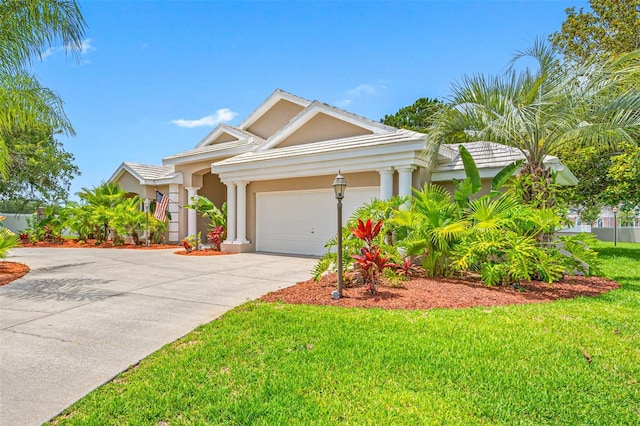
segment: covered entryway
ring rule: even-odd
[[[256,251],[305,255],[322,255],[326,250],[324,245],[332,236],[336,235],[337,225],[336,207],[337,203],[332,189],[322,190],[266,192],[256,194]],[[379,198],[380,191],[379,187],[361,188],[348,188],[343,203],[343,222],[345,222],[358,207],[374,198]]]

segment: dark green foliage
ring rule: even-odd
[[[553,34],[548,38],[553,44],[564,56],[577,61],[585,60],[594,55],[603,56],[627,53],[640,48],[640,0],[589,0],[591,10],[586,11],[582,8],[578,11],[573,7],[566,9],[567,16],[562,25],[562,30]]]
[[[9,132],[4,138],[12,160],[9,166],[7,179],[0,179],[0,197],[6,202],[14,199],[16,208],[23,208],[29,205],[55,202],[67,200],[70,184],[73,178],[80,174],[78,167],[73,164],[74,159],[73,155],[65,151],[61,143],[55,140],[52,130],[45,126],[38,125],[26,130]]]
[[[423,98],[419,98],[415,103],[409,106],[401,108],[399,111],[392,115],[387,115],[380,121],[386,124],[398,128],[402,128],[425,133],[429,127],[433,124],[435,118],[447,105],[436,99]]]

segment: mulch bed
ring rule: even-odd
[[[175,251],[174,254],[191,257],[192,256],[198,257],[199,256],[209,256],[228,255],[233,253],[229,253],[218,251],[217,251],[210,249],[204,249],[202,250],[198,250],[196,251],[194,250],[188,253],[187,254],[186,250]]]
[[[98,244],[95,240],[90,239],[83,242],[73,239],[64,239],[62,243],[40,241],[35,243],[22,244],[21,246],[27,248],[37,247],[46,248],[104,248],[125,249],[148,250],[153,250],[175,248],[175,245],[161,244],[150,244],[148,248],[145,244],[140,245],[126,244],[114,246],[112,241],[106,241]]]
[[[460,308],[479,306],[494,306],[545,302],[561,299],[567,299],[583,296],[595,296],[620,287],[618,283],[602,277],[566,277],[561,281],[551,285],[541,282],[522,282],[519,290],[511,286],[500,286],[488,287],[477,279],[471,278],[417,278],[404,282],[402,287],[392,287],[380,285],[376,295],[361,287],[343,288],[343,297],[337,300],[331,299],[331,292],[337,288],[336,274],[328,274],[319,281],[309,280],[265,295],[260,299],[269,302],[281,302],[293,304],[308,304],[366,308],[401,309]]]
[[[27,274],[31,269],[26,265],[21,263],[4,261],[0,261],[0,286],[7,284]]]

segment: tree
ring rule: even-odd
[[[0,181],[0,197],[4,200],[41,201],[49,200],[54,201],[67,199],[71,181],[79,172],[78,167],[73,164],[74,156],[65,151],[61,143],[56,140],[50,127],[42,125],[36,125],[25,130],[17,130],[5,133],[5,142],[12,160],[8,168],[9,174],[7,179]]]
[[[623,143],[614,151],[607,150],[593,146],[581,148],[574,148],[557,153],[567,167],[580,179],[577,186],[562,188],[563,197],[570,205],[579,206],[579,210],[592,207],[599,209],[602,205],[611,206],[631,206],[640,205],[640,146],[628,143]]]
[[[595,58],[579,63],[561,63],[548,44],[537,41],[534,46],[515,55],[506,73],[498,76],[473,75],[465,77],[461,83],[453,85],[452,107],[440,114],[430,134],[435,143],[458,141],[491,141],[514,147],[521,151],[526,159],[521,174],[528,177],[527,198],[531,200],[544,198],[552,178],[552,171],[545,167],[545,157],[568,147],[592,146],[615,147],[621,142],[635,143],[640,129],[640,94],[638,80],[640,76],[640,50],[617,58]],[[516,63],[525,56],[537,60],[538,70],[515,71]],[[552,205],[553,199],[547,198]]]
[[[75,1],[65,0],[32,0],[14,1],[0,1],[0,106],[2,113],[0,117],[0,178],[6,178],[11,157],[5,141],[6,133],[27,130],[37,124],[45,124],[57,132],[61,131],[70,135],[74,134],[73,128],[63,109],[61,100],[53,91],[41,86],[37,79],[26,70],[36,57],[40,59],[55,43],[60,42],[66,51],[76,55],[80,54],[86,24]]]
[[[409,106],[401,108],[399,111],[392,115],[385,115],[381,121],[385,124],[398,128],[402,128],[424,133],[433,123],[434,118],[446,105],[442,102],[436,99],[424,98],[419,98],[415,103]]]
[[[556,48],[566,57],[574,60],[583,61],[593,56],[604,56],[627,53],[635,50],[640,49],[640,0],[589,0],[592,12],[584,12],[582,8],[577,13],[574,7],[566,9],[567,19],[562,23],[562,30],[553,34],[548,38]]]

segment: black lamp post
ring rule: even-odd
[[[345,190],[347,185],[346,180],[339,172],[333,183],[334,190],[337,201],[337,258],[338,280],[338,290],[333,292],[332,293],[332,299],[339,299],[342,295],[343,277],[342,272],[342,199],[344,198]]]
[[[617,246],[617,215],[618,209],[617,207],[613,207],[612,211],[614,216],[614,247]]]

